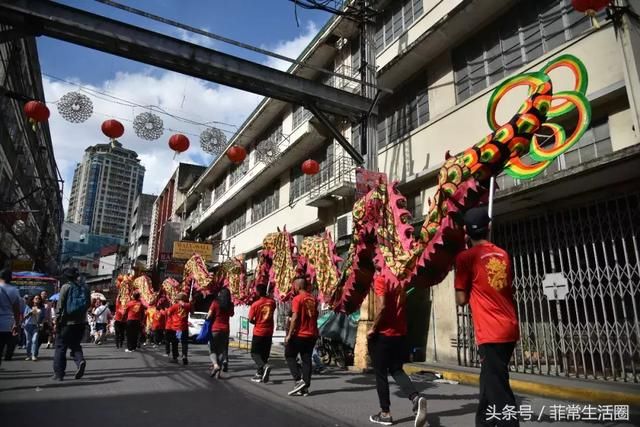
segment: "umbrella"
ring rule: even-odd
[[[53,294],[49,299],[49,301],[58,301],[60,296],[59,293],[55,293],[57,294]]]

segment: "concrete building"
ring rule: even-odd
[[[79,269],[81,273],[88,277],[96,276],[99,272],[100,252],[104,247],[123,245],[123,239],[115,237],[103,236],[90,233],[89,225],[87,225],[64,222],[62,228],[62,249],[60,253],[60,261],[62,267],[75,267]]]
[[[100,144],[86,148],[82,162],[77,164],[74,174],[67,217],[68,222],[89,225],[91,233],[121,238],[127,240],[129,235],[131,217],[135,200],[142,190],[145,168],[141,164],[136,152],[123,148],[119,142],[115,140],[108,144]]]
[[[11,265],[16,270],[35,270],[53,275],[58,273],[58,256],[60,249],[60,234],[63,217],[61,179],[54,156],[49,128],[46,122],[32,126],[23,112],[24,104],[31,100],[45,101],[35,37],[9,37],[0,44],[0,151],[0,266]],[[0,33],[12,34],[12,28],[0,24]]]
[[[161,261],[166,262],[171,256],[173,242],[180,239],[183,225],[193,220],[187,217],[179,208],[182,204],[187,192],[204,171],[206,167],[192,164],[180,163],[170,178],[162,191],[157,197],[153,203],[149,244],[149,255],[147,259],[147,268],[152,269],[156,268]]]
[[[129,243],[128,260],[131,268],[143,269],[146,268],[148,252],[149,252],[149,239],[153,207],[156,196],[148,194],[140,194],[135,200],[131,221],[131,229],[129,235]]]
[[[540,69],[552,58],[572,53],[585,63],[589,76],[588,96],[594,113],[591,127],[577,145],[557,159],[543,175],[523,183],[505,176],[498,177],[494,222],[494,239],[512,253],[515,269],[515,288],[522,338],[515,352],[514,367],[519,372],[639,381],[640,353],[637,299],[640,265],[637,243],[640,231],[638,179],[640,174],[640,82],[637,69],[640,62],[639,24],[623,16],[617,27],[600,12],[598,28],[585,16],[573,10],[570,0],[445,0],[399,0],[377,2],[378,15],[374,43],[378,85],[394,92],[381,94],[376,134],[378,169],[399,183],[418,228],[427,210],[426,199],[435,192],[438,172],[447,151],[458,153],[491,132],[484,116],[493,89],[507,76]],[[255,266],[264,235],[284,226],[298,238],[330,229],[342,253],[351,235],[349,214],[354,200],[353,165],[319,122],[304,109],[267,98],[253,112],[230,142],[248,147],[249,157],[238,167],[224,157],[215,160],[192,187],[180,208],[188,214],[182,235],[205,240],[228,239],[232,254],[245,254],[249,272]],[[478,366],[469,310],[455,307],[452,274],[444,282],[425,293],[415,292],[411,298],[411,338],[415,358],[435,362]],[[360,63],[358,30],[351,21],[338,17],[331,19],[299,57],[304,62],[322,65],[352,76]],[[543,282],[547,273],[560,273],[567,279],[569,292],[562,300],[545,296]],[[507,121],[518,109],[526,93],[515,91],[501,101],[497,119]],[[359,85],[337,78],[326,79],[293,65],[288,71],[357,92]],[[270,140],[277,142],[281,155],[271,162],[258,161],[261,143]],[[300,165],[309,156],[321,162],[321,172],[312,178],[301,175]],[[568,75],[552,71],[555,92],[573,88]],[[341,130],[359,147],[359,127],[338,121]]]

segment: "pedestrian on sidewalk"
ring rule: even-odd
[[[39,334],[46,315],[44,304],[40,297],[37,293],[29,302],[23,314],[23,327],[25,331],[26,339],[26,347],[27,356],[25,360],[29,360],[36,361],[38,356],[40,343],[39,340]]]
[[[132,295],[133,300],[129,301],[125,307],[123,316],[126,321],[126,334],[127,348],[124,352],[134,352],[137,348],[143,322],[145,309],[141,301],[141,293],[135,290]]]
[[[54,311],[52,302],[48,300],[48,293],[44,290],[40,292],[40,297],[44,304],[44,318],[40,329],[39,336],[39,341],[40,345],[46,343],[46,347],[47,349],[51,348],[52,343],[53,315]]]
[[[291,396],[305,396],[309,394],[312,372],[312,353],[319,335],[317,326],[318,312],[318,303],[316,299],[311,293],[311,284],[306,277],[297,277],[293,283],[293,289],[295,296],[292,301],[292,315],[288,332],[285,338],[285,359],[295,383],[294,388],[287,394]],[[299,354],[302,366],[298,366],[297,359]]]
[[[274,330],[274,314],[276,305],[274,299],[267,295],[267,285],[259,283],[256,287],[259,299],[252,304],[249,311],[249,322],[254,324],[253,336],[251,346],[251,356],[257,367],[257,371],[251,381],[258,382],[267,383],[269,379],[271,368],[268,364],[272,342],[272,338]]]
[[[10,269],[6,268],[0,271],[0,366],[3,358],[9,351],[9,347],[13,345],[20,333],[20,328],[22,317],[22,313],[20,310],[20,297],[18,289],[10,284],[12,277],[12,273]]]
[[[230,326],[229,325],[230,319],[234,314],[234,305],[231,298],[231,294],[228,288],[222,288],[219,292],[209,308],[208,317],[212,323],[211,329],[212,333],[209,343],[210,357],[212,363],[210,375],[212,377],[220,378],[220,371],[227,372],[228,368],[228,353]]]
[[[107,304],[106,298],[101,300],[101,305],[94,309],[93,314],[95,319],[96,339],[96,344],[101,346],[106,339],[107,333],[107,325],[111,317],[111,312]]]
[[[177,334],[180,333],[180,340],[182,352],[182,361],[184,365],[188,365],[188,341],[189,337],[188,322],[189,314],[193,311],[193,307],[185,293],[179,293],[177,296],[177,303],[168,308],[166,313],[167,317],[167,327],[169,328],[166,332],[167,336],[166,338],[171,347],[171,357],[170,362],[174,363],[178,363],[178,338]]]
[[[126,319],[124,315],[126,307],[121,305],[118,300],[114,318],[114,328],[115,340],[116,348],[122,348],[124,344],[125,339],[126,323]]]
[[[460,253],[456,259],[455,287],[457,305],[464,305],[469,303],[472,313],[476,344],[478,345],[481,364],[480,381],[480,396],[476,416],[476,426],[498,425],[503,426],[519,426],[518,418],[511,420],[504,419],[488,422],[488,409],[492,408],[500,412],[508,406],[516,408],[516,401],[509,383],[509,363],[519,336],[519,326],[513,296],[512,280],[513,276],[511,261],[508,253],[490,241],[490,231],[491,221],[486,207],[479,207],[468,210],[464,217],[465,228],[470,248]]]
[[[57,328],[54,359],[54,373],[53,380],[63,381],[65,375],[66,367],[66,353],[69,348],[77,366],[75,378],[80,379],[84,375],[86,364],[81,345],[87,322],[86,318],[90,302],[89,290],[79,282],[79,273],[77,268],[66,268],[63,273],[63,279],[66,283],[61,287],[56,318],[56,328]]]
[[[403,364],[408,361],[410,351],[407,337],[406,292],[402,285],[393,286],[378,272],[374,278],[375,312],[374,322],[367,335],[368,341],[368,348],[372,361],[376,379],[376,387],[381,411],[369,417],[371,422],[384,425],[393,425],[393,420],[390,410],[390,395],[388,377],[390,374],[403,392],[412,403],[415,416],[414,425],[418,427],[426,427],[427,402],[425,398],[419,394],[411,380],[403,369]]]

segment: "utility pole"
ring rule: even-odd
[[[361,96],[372,100],[374,103],[377,98],[377,91],[375,87],[376,79],[376,58],[374,41],[375,33],[375,23],[368,15],[370,0],[357,0],[360,16],[359,26],[360,32],[360,62]],[[366,168],[373,171],[377,171],[377,114],[373,113],[373,107],[370,112],[362,115],[360,126],[360,151],[365,159]]]

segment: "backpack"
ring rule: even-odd
[[[85,289],[82,285],[71,283],[67,296],[66,301],[65,314],[68,316],[75,316],[83,314],[86,310],[89,303],[87,293]]]

